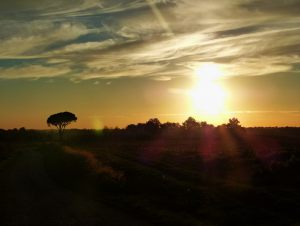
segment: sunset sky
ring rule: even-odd
[[[188,116],[217,125],[225,122],[231,117],[238,117],[243,126],[300,126],[300,0],[214,0],[208,1],[190,0],[23,0],[0,0],[0,128],[17,128],[22,127],[40,129],[47,128],[46,120],[49,115],[63,111],[69,111],[77,114],[78,120],[72,127],[81,128],[123,127],[130,123],[144,122],[150,118],[157,117],[162,121],[183,122]]]

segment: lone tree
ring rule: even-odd
[[[54,125],[53,126],[57,127],[60,139],[62,139],[63,132],[66,126],[70,124],[72,121],[76,122],[77,118],[75,115],[75,114],[68,112],[59,112],[61,113],[54,114],[48,117],[47,122],[48,126]]]

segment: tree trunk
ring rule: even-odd
[[[63,128],[59,128],[58,131],[59,137],[59,141],[62,142],[63,140]]]

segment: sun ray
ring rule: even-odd
[[[167,35],[172,36],[170,35],[174,35],[173,34],[172,30],[171,30],[169,25],[166,20],[157,6],[155,1],[153,0],[146,0],[153,13],[162,27],[167,33]]]

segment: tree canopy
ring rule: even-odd
[[[237,118],[233,117],[234,118],[229,119],[229,121],[227,125],[228,128],[240,128],[241,126],[240,127],[240,122]]]
[[[182,123],[183,128],[187,129],[188,130],[195,129],[200,127],[200,123],[196,121],[193,117],[190,117]]]
[[[61,112],[52,115],[48,117],[47,122],[48,126],[52,126],[51,125],[55,126],[58,130],[60,137],[62,136],[63,131],[65,128],[67,126],[74,121],[75,123],[77,119],[76,115],[70,112]]]

